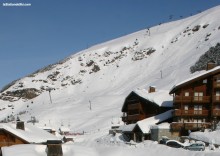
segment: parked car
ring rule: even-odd
[[[181,142],[174,140],[168,140],[166,143],[167,146],[175,148],[184,148],[184,146]]]
[[[162,135],[162,139],[158,142],[161,144],[165,144],[166,146],[166,142],[171,139],[167,138],[169,137],[163,136]]]
[[[202,142],[196,142],[191,144],[188,146],[183,147],[188,150],[197,151],[204,151],[205,149],[205,144]]]

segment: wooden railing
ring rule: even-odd
[[[213,95],[213,99],[212,97],[213,102],[220,102],[220,96]]]
[[[220,82],[214,82],[213,84],[213,88],[220,88]]]
[[[171,123],[171,129],[174,130],[179,130],[183,128],[187,130],[193,130],[203,128],[210,128],[211,126],[211,124],[209,123],[203,123],[199,122],[191,123],[193,122],[189,123],[181,123],[177,122],[175,123]]]
[[[174,111],[174,116],[207,116],[209,111],[207,110],[183,110],[177,109],[175,110]]]
[[[215,116],[220,116],[220,110],[219,109],[215,109],[212,111],[212,115]]]
[[[179,130],[184,127],[184,124],[182,123],[177,123],[179,122],[175,123],[171,123],[170,126],[172,130]]]
[[[145,115],[139,114],[135,114],[133,115],[129,115],[127,116],[127,120],[132,120],[137,121],[141,120],[145,118]]]
[[[175,104],[176,103],[180,102],[187,103],[193,103],[191,102],[196,103],[209,103],[210,101],[210,96],[175,96],[174,99]]]
[[[175,96],[174,98],[174,102],[191,102],[192,101],[192,97],[190,96]]]
[[[133,104],[129,104],[128,107],[129,110],[136,109],[141,109],[142,108],[140,103],[137,103]]]

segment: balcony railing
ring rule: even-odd
[[[174,102],[191,102],[192,101],[192,97],[190,96],[175,96],[174,98]]]
[[[213,99],[212,97],[213,102],[216,102],[214,103],[219,102],[220,102],[220,96],[213,95]]]
[[[136,109],[141,109],[142,108],[140,103],[135,103],[137,104],[129,104],[128,107],[129,110]]]
[[[208,116],[208,110],[182,110],[178,109],[174,111],[174,116]]]
[[[198,122],[192,123],[194,122],[186,123],[181,123],[177,122],[175,123],[171,123],[171,129],[174,130],[179,130],[183,128],[187,130],[194,130],[202,128],[210,128],[211,126],[211,124],[210,123]]]
[[[209,103],[210,101],[210,96],[175,96],[174,98],[174,102],[177,103],[181,103],[179,102],[186,103],[193,103],[191,102],[196,103]]]
[[[214,82],[213,84],[213,88],[220,88],[220,82]]]
[[[127,120],[138,121],[144,119],[145,119],[145,115],[139,114],[135,114],[133,115],[129,115],[127,116]]]
[[[171,125],[170,125],[172,130],[179,130],[184,127],[184,123],[180,123],[176,122],[178,123],[171,123]]]
[[[220,116],[220,110],[219,109],[215,109],[212,111],[212,115],[215,116]]]

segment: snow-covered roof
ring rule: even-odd
[[[220,66],[216,67],[207,71],[203,71],[201,74],[201,72],[198,74],[197,74],[194,76],[181,82],[177,84],[172,87],[169,93],[171,94],[179,87],[187,83],[192,82],[198,79],[202,79],[210,75],[217,74],[215,73],[220,72]]]
[[[164,123],[162,123],[157,125],[153,125],[152,124],[151,129],[170,129],[170,124],[166,122]]]
[[[63,126],[62,126],[58,129],[62,132],[70,132],[70,128]]]
[[[124,132],[132,132],[136,126],[138,126],[144,134],[150,133],[150,129],[153,128],[153,129],[157,128],[162,129],[169,129],[170,126],[169,123],[162,123],[158,125],[156,125],[156,124],[164,121],[172,117],[172,114],[173,110],[168,110],[170,111],[167,111],[158,115],[148,118],[145,119],[137,122],[138,123],[133,124],[125,125],[119,127],[118,130],[120,130]]]
[[[1,123],[0,125],[0,129],[3,129],[13,134],[26,141],[30,143],[42,143],[47,141],[48,140],[60,140],[55,136],[47,132],[46,131],[36,127],[37,126],[32,125],[28,123],[25,124],[25,130],[17,129],[16,128],[16,124],[14,123]]]
[[[135,90],[134,93],[135,93],[141,97],[151,102],[156,104],[161,107],[172,107],[173,105],[173,98],[170,94],[169,96],[169,91],[165,90],[159,90],[155,92],[150,93],[149,94],[147,90],[143,89],[144,90]]]
[[[134,127],[135,129],[136,124],[130,124],[128,125],[124,125],[119,127],[118,130],[121,130],[123,132],[129,132],[133,131]]]
[[[148,118],[145,119],[137,122],[137,124],[141,130],[144,134],[149,133],[150,133],[150,130],[151,126],[155,125],[160,122],[164,121],[172,117],[172,114],[173,110],[168,110],[170,111],[167,111],[161,114]]]

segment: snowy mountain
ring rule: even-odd
[[[122,124],[120,117],[122,104],[125,98],[132,90],[139,89],[146,89],[150,86],[155,86],[159,90],[170,90],[173,85],[198,73],[190,74],[190,68],[198,59],[203,54],[212,46],[215,46],[220,40],[220,5],[191,17],[168,23],[165,23],[149,28],[91,47],[73,55],[57,63],[44,68],[19,80],[15,81],[4,88],[0,96],[0,107],[1,113],[0,120],[6,119],[9,115],[15,115],[19,114],[21,119],[26,120],[30,120],[31,116],[35,116],[42,125],[50,125],[57,128],[61,125],[69,126],[72,131],[84,131],[91,132],[109,128],[113,122]]]

